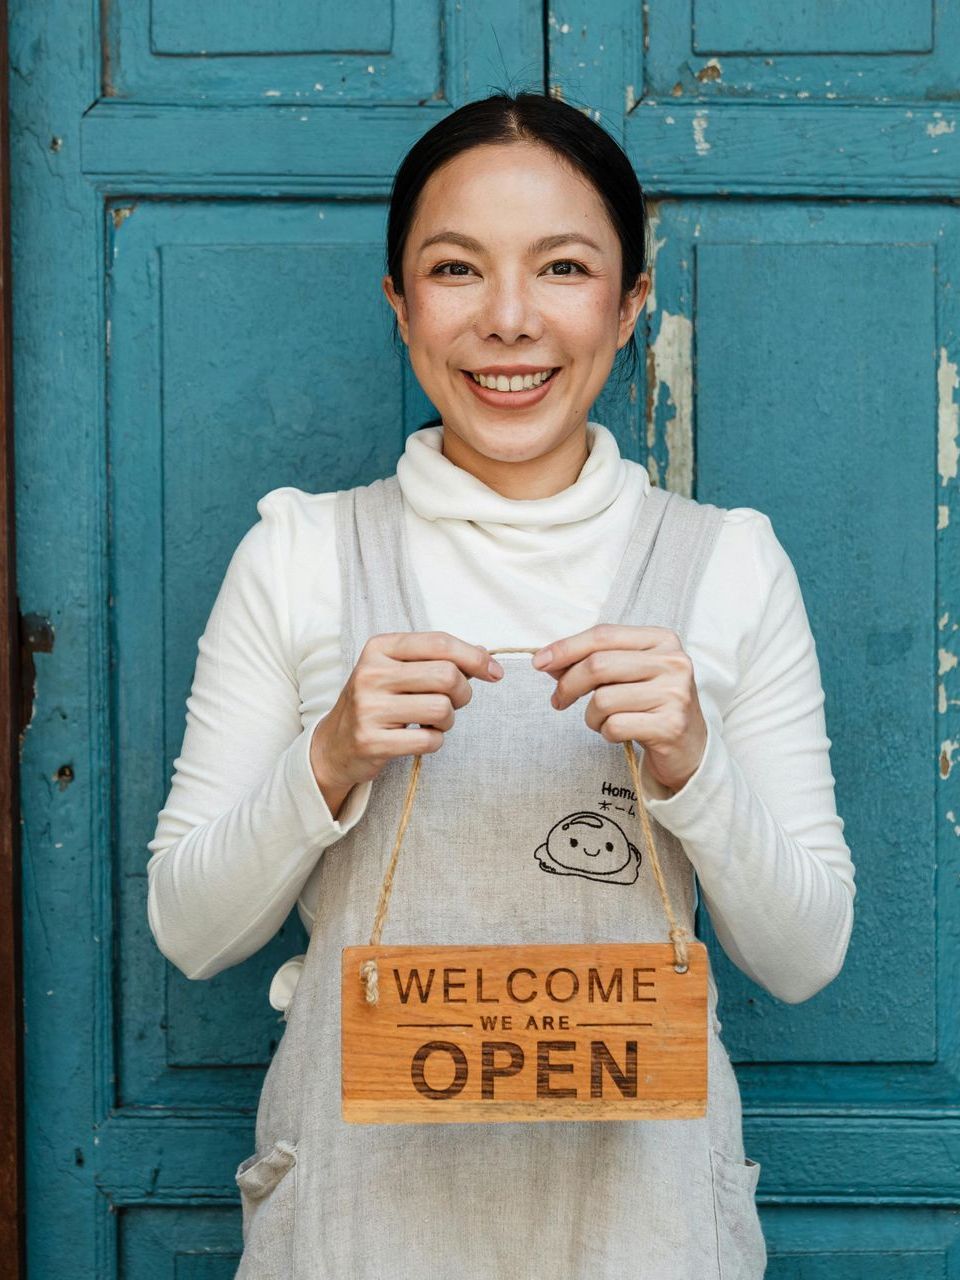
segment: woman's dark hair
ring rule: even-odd
[[[590,181],[602,199],[622,247],[622,296],[635,286],[638,275],[646,269],[647,214],[642,189],[630,161],[616,140],[584,111],[560,99],[531,91],[514,94],[500,93],[462,105],[431,128],[408,151],[395,175],[389,208],[386,269],[398,294],[403,295],[402,263],[404,248],[423,187],[435,170],[458,155],[478,145],[537,141],[551,149]],[[638,356],[635,334],[622,350],[627,353],[631,374],[636,368]]]

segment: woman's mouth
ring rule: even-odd
[[[484,403],[499,408],[525,408],[540,402],[547,394],[561,371],[559,367],[528,375],[498,375],[490,374],[478,375],[468,370],[460,370],[471,391]],[[505,384],[521,382],[534,384],[529,386],[521,386],[516,390],[504,389]],[[487,386],[482,385],[477,379],[482,375]]]

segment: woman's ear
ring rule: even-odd
[[[618,342],[618,347],[622,347],[629,339],[633,332],[640,313],[646,301],[651,285],[651,275],[647,272],[642,272],[637,277],[635,285],[625,296],[621,306]]]
[[[382,279],[383,290],[396,316],[398,327],[404,342],[408,345],[408,321],[406,301],[404,297],[396,292],[391,276],[387,274]]]

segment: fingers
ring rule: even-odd
[[[393,662],[384,673],[385,686],[395,693],[412,693],[431,692],[444,694],[457,709],[465,706],[473,696],[473,691],[468,679],[453,662],[441,660],[428,661]]]
[[[442,694],[428,693],[426,694],[402,694],[389,698],[384,712],[384,723],[389,727],[403,727],[412,724],[448,731],[455,723],[454,707],[450,699]]]
[[[564,670],[559,676],[551,700],[553,707],[563,709],[571,705],[584,695],[596,690],[595,698],[603,700],[603,688],[628,682],[652,681],[660,669],[660,664],[656,658],[643,651],[595,650],[582,660]]]
[[[502,668],[483,646],[471,644],[450,633],[442,631],[404,632],[388,633],[371,638],[367,643],[389,657],[402,662],[440,660],[453,663],[467,678],[474,676],[490,681],[498,680],[503,674]]]
[[[661,647],[676,647],[680,645],[679,637],[670,628],[611,624],[598,624],[592,628],[552,642],[532,656],[532,665],[555,676],[574,663],[579,661],[595,650],[622,649],[640,650]]]

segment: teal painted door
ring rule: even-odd
[[[754,506],[768,513],[798,572],[817,643],[840,812],[857,869],[856,922],[844,969],[834,982],[803,1005],[784,1005],[747,979],[722,953],[703,910],[698,918],[717,971],[723,1032],[742,1087],[746,1149],[763,1163],[757,1196],[769,1252],[768,1280],[940,1280],[960,1276],[958,960],[960,956],[960,672],[960,505],[957,501],[960,214],[960,144],[958,132],[960,6],[899,0],[881,6],[718,0],[651,0],[650,5],[585,2],[550,6],[548,80],[571,101],[589,103],[628,149],[651,203],[655,283],[646,312],[646,376],[635,396],[645,459],[663,485],[726,506]]]
[[[263,952],[207,983],[190,983],[160,955],[146,924],[146,849],[179,746],[198,639],[230,556],[266,490],[288,483],[320,491],[365,482],[392,470],[406,434],[433,414],[393,347],[388,308],[380,290],[389,186],[404,151],[444,113],[499,86],[544,88],[543,15],[538,0],[316,3],[306,0],[263,6],[178,0],[114,0],[99,6],[13,0],[11,14],[20,609],[50,623],[52,649],[35,654],[36,679],[22,748],[29,1274],[45,1280],[119,1276],[149,1280],[229,1280],[242,1245],[235,1167],[252,1148],[256,1099],[284,1025],[265,999],[272,970],[306,943],[296,914]]]
[[[160,957],[146,924],[146,848],[179,745],[198,638],[230,555],[268,488],[334,489],[389,473],[408,433],[434,414],[393,345],[380,283],[389,181],[404,150],[443,112],[499,88],[544,86],[593,111],[626,144],[650,197],[655,287],[643,320],[648,357],[635,386],[605,393],[593,411],[667,488],[767,511],[798,569],[822,663],[839,803],[858,870],[857,922],[844,973],[806,1005],[781,1005],[729,964],[701,918],[719,976],[724,1033],[743,1088],[747,1148],[764,1163],[759,1194],[773,1280],[875,1280],[958,1276],[958,895],[960,688],[957,671],[958,219],[957,6],[896,0],[880,9],[692,0],[580,0],[566,9],[500,0],[320,5],[294,0],[268,10],[184,0],[111,0],[99,7],[13,0],[10,30],[19,596],[31,635],[43,636],[22,744],[29,1246],[31,1275],[227,1280],[235,1270],[241,1232],[233,1169],[250,1150],[259,1085],[284,1027],[264,1000],[268,976],[305,941],[294,913],[269,947],[209,982],[190,983]]]

